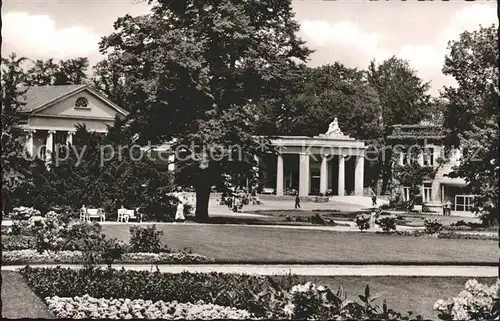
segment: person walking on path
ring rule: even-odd
[[[372,197],[372,206],[375,207],[377,206],[377,196],[374,194]]]
[[[299,209],[301,208],[300,204],[300,200],[299,195],[296,195],[295,202],[295,209]]]
[[[178,204],[177,207],[176,211],[175,220],[177,222],[185,222],[184,211],[184,205],[181,200]]]

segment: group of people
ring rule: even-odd
[[[254,190],[250,195],[246,191],[238,192],[228,192],[222,192],[219,200],[219,204],[228,206],[233,212],[237,212],[241,211],[244,205],[248,204],[257,205],[262,204]]]

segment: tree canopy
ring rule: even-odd
[[[1,134],[1,155],[2,177],[2,210],[8,210],[8,205],[6,209],[6,200],[10,200],[15,189],[26,181],[27,175],[27,158],[24,153],[24,137],[21,129],[19,125],[20,119],[18,112],[23,105],[22,98],[26,90],[21,88],[25,75],[22,69],[22,65],[27,59],[23,57],[18,57],[13,53],[8,58],[2,57],[1,62],[1,93],[2,97],[1,116],[2,133]]]
[[[444,74],[454,77],[457,82],[458,86],[445,88],[442,97],[449,102],[445,114],[445,127],[447,131],[447,146],[452,147],[461,147],[463,156],[459,166],[453,174],[466,179],[471,193],[477,195],[475,206],[476,212],[481,213],[484,220],[489,223],[498,222],[499,200],[499,189],[498,185],[500,166],[498,161],[499,143],[499,106],[498,31],[495,26],[481,27],[477,30],[472,32],[466,31],[461,34],[458,40],[450,42],[443,69]]]
[[[26,77],[24,84],[28,86],[39,86],[62,85],[74,85],[83,84],[87,79],[86,73],[89,66],[88,58],[84,57],[79,57],[73,59],[61,60],[56,63],[53,58],[45,60],[38,59],[34,61],[32,66],[26,72]]]
[[[305,61],[310,52],[296,35],[300,25],[294,20],[290,1],[248,1],[222,0],[200,1],[189,0],[185,1],[150,1],[153,5],[149,14],[135,17],[127,15],[118,19],[114,25],[116,31],[103,39],[100,45],[101,52],[113,55],[114,62],[124,69],[129,86],[130,126],[132,132],[139,133],[139,142],[159,143],[177,138],[178,151],[189,155],[177,166],[183,173],[193,172],[193,167],[198,168],[196,175],[178,175],[187,179],[183,183],[195,186],[197,195],[196,218],[203,219],[208,218],[208,199],[211,185],[226,173],[241,173],[252,176],[253,155],[265,153],[268,144],[252,136],[253,132],[252,124],[254,104],[263,96],[280,90],[290,70],[297,68],[298,61]]]

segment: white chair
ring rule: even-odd
[[[142,213],[140,213],[139,208],[134,209],[136,210],[128,209],[127,209],[122,206],[118,211],[118,215],[117,220],[119,222],[123,222],[128,223],[129,219],[133,219],[141,223],[142,221]]]
[[[87,210],[84,205],[80,210],[79,212],[80,214],[80,220],[83,221],[87,220]]]

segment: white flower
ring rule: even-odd
[[[287,303],[289,304],[285,305],[284,310],[285,313],[290,316],[294,315],[296,306],[292,303]]]

